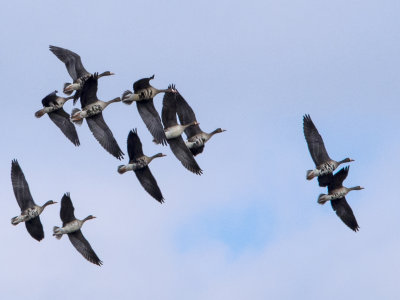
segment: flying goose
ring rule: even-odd
[[[303,120],[303,127],[305,138],[307,142],[310,154],[316,166],[316,169],[307,171],[307,180],[310,180],[318,175],[319,186],[324,187],[329,183],[329,178],[328,174],[332,174],[332,173],[340,164],[354,161],[353,159],[347,158],[340,161],[335,161],[330,158],[326,150],[323,140],[315,126],[309,115],[304,115]]]
[[[21,210],[21,214],[11,219],[11,225],[17,225],[22,222],[25,222],[26,229],[32,237],[38,241],[41,241],[44,237],[43,227],[41,223],[39,215],[42,213],[46,206],[57,203],[51,200],[47,201],[43,206],[36,205],[34,201],[30,192],[29,187],[21,168],[20,167],[18,161],[14,159],[11,166],[11,177],[14,194],[19,206]]]
[[[43,108],[37,111],[34,115],[38,118],[42,117],[44,114],[48,114],[49,117],[53,122],[76,147],[80,145],[79,139],[74,125],[70,120],[70,116],[63,108],[64,103],[74,97],[72,96],[65,98],[56,95],[57,91],[54,91],[42,99]]]
[[[129,164],[125,165],[120,165],[118,168],[118,172],[122,174],[128,171],[133,170],[140,183],[147,192],[155,199],[161,203],[164,203],[164,198],[159,188],[157,183],[148,166],[151,161],[155,158],[165,156],[164,154],[160,153],[154,155],[150,157],[143,154],[142,145],[136,129],[129,131],[127,142],[127,147],[129,158]]]
[[[210,133],[206,133],[200,129],[199,124],[195,124],[195,125],[187,127],[184,131],[187,137],[186,146],[190,149],[191,153],[195,156],[203,152],[205,144],[213,136],[218,133],[221,133],[227,130],[219,128],[216,129]],[[181,124],[190,124],[194,122],[197,122],[195,114],[191,107],[181,95],[177,90],[176,100],[177,98],[177,113]]]
[[[66,66],[67,70],[69,74],[73,80],[73,83],[65,83],[63,92],[70,96],[75,89],[76,92],[73,97],[73,105],[79,99],[84,82],[92,75],[84,68],[81,59],[79,55],[67,49],[50,45],[49,48],[52,53],[56,55],[58,59],[62,61]],[[99,77],[114,75],[114,72],[106,71],[97,76]]]
[[[185,129],[189,127],[194,125],[198,125],[197,121],[192,121],[191,123],[182,125],[178,124],[176,115],[177,107],[176,92],[166,92],[164,96],[163,102],[162,115],[162,121],[164,125],[164,129],[168,144],[169,144],[172,151],[179,161],[181,161],[182,165],[190,171],[196,174],[201,175],[202,171],[193,156],[189,149],[186,145],[181,135]],[[173,84],[169,88],[175,90]]]
[[[129,105],[136,101],[137,108],[140,115],[143,121],[150,132],[156,141],[156,142],[166,146],[166,139],[160,117],[154,106],[153,99],[157,94],[165,92],[174,92],[172,88],[158,90],[150,85],[150,80],[154,79],[154,75],[148,78],[144,78],[137,81],[133,84],[133,93],[128,90],[123,93],[122,98],[122,102]]]
[[[320,194],[318,198],[318,204],[324,204],[328,201],[331,201],[332,208],[344,223],[350,228],[354,231],[358,231],[359,227],[355,217],[351,208],[347,202],[345,197],[350,191],[355,190],[360,190],[365,188],[358,186],[348,188],[343,186],[343,182],[346,178],[348,174],[349,170],[349,165],[348,167],[343,168],[334,175],[329,174],[328,194]]]
[[[97,218],[91,215],[88,216],[82,220],[77,219],[74,215],[74,209],[69,192],[63,195],[61,202],[60,217],[63,223],[62,228],[55,226],[53,228],[53,234],[57,239],[61,239],[63,234],[67,234],[72,244],[85,259],[94,264],[101,266],[102,262],[98,257],[87,240],[85,238],[80,230],[84,223],[88,220]]]
[[[116,158],[120,160],[123,158],[123,153],[115,139],[111,131],[103,119],[102,112],[109,104],[116,102],[120,102],[121,98],[118,97],[106,102],[102,101],[97,98],[98,76],[96,72],[95,74],[89,77],[85,82],[81,92],[81,102],[82,110],[76,109],[78,108],[73,109],[71,118],[74,123],[82,124],[84,118],[85,118],[90,129],[96,139],[103,147],[107,151]]]

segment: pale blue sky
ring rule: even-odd
[[[399,135],[400,26],[398,1],[293,1],[227,1],[72,1],[62,4],[52,1],[11,1],[0,12],[0,70],[2,85],[2,146],[0,150],[0,196],[3,200],[0,218],[2,233],[0,289],[4,298],[62,299],[225,299],[396,299],[400,292],[398,284],[400,265],[398,173],[400,148]],[[137,127],[146,155],[164,151],[167,157],[152,162],[151,168],[167,201],[161,206],[142,189],[133,173],[119,175],[116,170],[121,163],[101,148],[84,123],[78,130],[81,146],[76,149],[46,116],[38,120],[33,115],[41,106],[41,98],[70,80],[64,65],[47,49],[49,45],[64,47],[79,53],[87,70],[91,72],[114,71],[116,75],[100,80],[98,95],[101,100],[108,100],[121,95],[135,80],[155,74],[153,85],[162,89],[173,82],[193,108],[202,129],[209,132],[220,126],[228,131],[211,140],[197,160],[205,173],[198,177],[184,169],[168,148],[154,145],[134,105],[113,104],[104,111],[104,117],[122,149],[126,153],[126,138],[130,129]],[[65,237],[59,241],[51,236],[51,227],[60,225],[59,205],[49,206],[41,216],[46,238],[40,243],[30,238],[23,225],[12,226],[9,219],[19,212],[11,187],[10,168],[12,158],[18,159],[28,181],[35,201],[40,204],[52,199],[59,202],[64,192],[70,192],[79,219],[93,213],[98,218],[86,223],[82,231],[105,264],[100,268],[85,261]],[[358,233],[351,232],[336,216],[329,205],[317,205],[317,196],[323,189],[305,179],[306,170],[314,167],[302,132],[302,115],[309,113],[323,137],[330,156],[335,159],[353,158],[346,186],[365,185],[365,190],[351,193],[347,198],[361,227]],[[156,96],[154,105],[161,112],[162,96]],[[64,107],[71,112],[72,103]]]

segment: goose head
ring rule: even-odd
[[[81,220],[84,222],[88,220],[90,220],[96,218],[95,216],[91,215],[87,216],[85,219]]]
[[[105,76],[108,76],[115,75],[115,73],[108,71],[106,71],[98,75],[98,78]]]
[[[49,205],[55,204],[58,203],[58,202],[51,200],[47,201],[43,206],[43,208]]]
[[[349,190],[361,190],[365,188],[360,186],[357,186],[349,188]]]
[[[354,161],[354,160],[350,158],[346,158],[338,162],[338,165],[345,163],[348,163]]]

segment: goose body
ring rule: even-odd
[[[70,115],[63,110],[63,105],[69,100],[73,98],[72,96],[65,98],[56,95],[57,91],[54,91],[42,99],[43,108],[35,113],[36,118],[41,118],[44,114],[48,114],[48,115],[51,120],[63,133],[75,146],[79,146],[80,142],[74,125],[70,119]]]
[[[153,159],[165,156],[164,154],[160,153],[154,155],[149,157],[143,154],[142,145],[136,129],[130,131],[128,135],[127,143],[127,147],[129,158],[129,163],[126,165],[120,165],[118,168],[118,173],[123,174],[128,171],[134,171],[137,178],[144,189],[155,199],[162,204],[164,202],[164,198],[158,185],[156,180],[152,174],[148,166]]]
[[[137,81],[133,84],[133,92],[129,91],[125,91],[122,96],[122,102],[129,105],[136,101],[137,109],[144,123],[156,142],[163,145],[167,145],[166,138],[159,114],[155,108],[154,104],[153,99],[157,94],[165,92],[175,92],[172,88],[164,89],[156,89],[150,85],[150,80],[154,79],[154,75],[148,78],[144,78]]]
[[[192,126],[198,126],[197,121],[193,121],[187,124],[181,125],[178,124],[176,113],[177,113],[177,107],[176,92],[166,92],[164,96],[163,102],[162,115],[162,121],[164,125],[166,135],[168,135],[167,141],[171,149],[175,156],[181,163],[185,168],[194,173],[198,175],[203,174],[201,169],[194,158],[192,153],[186,145],[181,135],[183,131]],[[171,84],[170,88],[175,91],[175,87]]]
[[[318,204],[324,204],[329,200],[333,209],[337,215],[348,227],[354,231],[358,231],[359,227],[356,219],[352,210],[345,197],[350,191],[355,190],[362,190],[364,187],[357,186],[349,188],[343,186],[343,182],[346,178],[349,171],[349,166],[343,168],[334,175],[330,174],[328,176],[328,194],[320,194],[318,198]]]
[[[193,110],[187,102],[178,91],[176,91],[177,111],[178,116],[181,124],[195,124],[191,126],[184,129],[187,139],[185,142],[186,146],[189,148],[191,153],[195,156],[203,152],[205,145],[215,134],[224,132],[226,130],[219,128],[210,133],[202,131],[196,118],[195,114]]]
[[[322,138],[314,124],[309,115],[305,115],[303,118],[303,129],[306,141],[311,155],[316,167],[315,169],[307,171],[306,179],[309,180],[313,179],[314,177],[318,177],[318,181],[320,186],[327,186],[329,182],[329,177],[336,168],[341,164],[354,161],[353,159],[347,158],[340,161],[332,160],[329,156],[327,152]]]
[[[87,71],[84,67],[81,60],[80,56],[76,53],[67,49],[50,45],[49,48],[52,53],[60,60],[64,63],[66,67],[69,74],[73,80],[73,83],[64,83],[64,94],[70,95],[73,91],[77,91],[73,97],[74,105],[79,98],[81,94],[81,90],[83,86],[87,79],[89,79],[92,74]],[[100,77],[114,75],[114,73],[109,71],[105,71],[98,76],[99,79]]]
[[[74,121],[79,121],[85,118],[91,117],[100,113],[110,104],[112,103],[121,101],[119,97],[106,102],[105,102],[101,100],[97,100],[96,102],[86,105],[82,110],[76,109],[74,110],[74,114],[70,118]]]
[[[97,98],[98,76],[95,72],[85,83],[82,90],[81,99],[82,110],[75,108],[70,115],[72,115],[71,119],[74,123],[81,124],[85,118],[89,127],[89,128],[96,139],[104,149],[119,160],[123,158],[123,153],[103,117],[102,112],[109,104],[121,101],[119,97],[106,102],[102,101]]]
[[[22,222],[25,222],[26,229],[32,237],[38,241],[42,240],[44,237],[44,233],[42,224],[39,217],[47,206],[57,203],[51,200],[47,201],[43,206],[36,205],[29,190],[29,186],[21,169],[17,160],[13,160],[11,167],[11,177],[14,194],[19,205],[21,210],[21,214],[11,219],[11,225],[17,225]]]
[[[209,141],[216,133],[220,133],[226,131],[226,130],[219,128],[210,133],[202,132],[193,136],[192,136],[185,141],[186,146],[190,149],[193,155],[197,155],[199,153],[195,154],[194,152],[201,147],[204,147],[205,143]]]
[[[94,251],[89,243],[83,235],[81,231],[82,225],[88,220],[94,219],[95,217],[91,215],[88,216],[82,220],[77,219],[74,214],[74,208],[69,193],[65,193],[61,201],[60,217],[64,225],[61,227],[54,226],[53,230],[53,234],[57,239],[61,239],[64,234],[67,234],[71,243],[82,256],[89,261],[95,264],[100,266],[102,262],[98,257]]]
[[[167,139],[170,139],[175,138],[181,136],[185,129],[190,126],[199,124],[196,121],[189,124],[184,125],[178,124],[174,126],[164,129],[165,133]]]
[[[68,98],[57,96],[57,91],[54,91],[41,100],[43,101],[42,102],[43,108],[37,111],[35,114],[36,117],[39,118],[46,114],[53,112],[62,108],[63,106],[68,100],[73,99],[73,97],[66,97]]]

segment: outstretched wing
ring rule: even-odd
[[[315,126],[309,115],[305,115],[303,118],[303,127],[305,138],[307,142],[310,154],[316,166],[318,166],[323,163],[330,160],[330,158],[327,152],[323,141],[321,136]]]
[[[39,216],[36,217],[31,219],[25,222],[25,225],[28,232],[32,237],[38,241],[41,241],[44,237],[44,233],[42,224]]]
[[[98,83],[98,75],[96,72],[95,74],[90,76],[85,82],[82,88],[80,96],[81,102],[81,107],[83,108],[90,104],[94,103],[99,100],[98,99],[96,93],[97,95]]]
[[[11,171],[11,177],[14,194],[19,205],[22,212],[28,208],[33,207],[35,203],[30,192],[29,187],[21,168],[20,167],[18,162],[15,158],[12,162]]]
[[[99,266],[101,266],[102,262],[98,257],[87,240],[86,240],[81,231],[82,230],[79,230],[68,234],[68,236],[72,244],[78,251],[78,252],[82,254],[82,256],[90,262]]]
[[[194,158],[192,154],[186,145],[181,136],[179,136],[179,137],[167,140],[169,144],[172,151],[176,157],[182,164],[182,165],[190,171],[198,175],[202,175],[202,171],[201,169]]]
[[[42,100],[42,105],[45,107],[50,107],[52,105],[57,105],[57,94],[56,96],[57,91],[55,91],[49,94],[45,97]]]
[[[89,73],[84,67],[81,61],[81,59],[79,55],[69,50],[59,47],[53,46],[49,46],[51,52],[57,56],[66,66],[68,72],[74,81],[83,76],[89,74]]]
[[[189,124],[197,120],[194,112],[190,106],[186,101],[181,95],[179,92],[176,94],[177,106],[177,113],[181,124]],[[185,133],[188,139],[198,134],[202,133],[202,131],[197,123],[196,125],[190,126],[185,129]],[[199,153],[193,155],[196,155],[202,152],[204,148],[204,146]]]
[[[157,183],[148,166],[145,166],[145,167],[134,171],[139,181],[145,190],[155,199],[159,202],[162,203],[164,202],[164,199],[160,189]]]
[[[139,137],[138,138],[137,129],[134,129],[129,132],[127,142],[127,148],[130,162],[134,162],[135,161],[139,158],[143,156],[142,144]]]
[[[190,151],[193,155],[194,156],[195,156],[203,152],[205,146],[204,144],[200,146],[195,146],[189,149]],[[192,127],[194,126],[189,126]],[[196,124],[195,126],[197,126]]]
[[[346,166],[338,171],[337,173],[332,176],[330,181],[328,184],[328,192],[330,192],[335,189],[338,188],[342,187],[343,182],[346,178],[348,174],[349,170],[349,166]]]
[[[71,200],[70,195],[69,193],[65,193],[62,198],[61,202],[60,217],[63,223],[63,227],[64,226],[68,223],[76,219],[74,215],[74,207]]]
[[[102,113],[100,113],[93,116],[85,119],[86,120],[91,131],[96,139],[102,146],[105,150],[115,157],[120,160],[122,159],[124,154],[120,148],[111,131],[105,122],[103,118]]]
[[[177,111],[177,102],[175,97],[175,93],[171,92],[166,92],[163,98],[163,100],[162,115],[161,115],[164,128],[168,128],[177,125],[177,119],[176,115]]]
[[[139,80],[135,82],[134,81],[133,87],[134,93],[136,93],[143,89],[149,88],[150,86],[150,80],[154,79],[154,75],[152,75],[152,76],[148,78],[144,78]]]
[[[136,102],[138,111],[142,119],[149,131],[152,135],[157,143],[161,144],[166,145],[166,138],[159,114],[157,112],[154,106],[153,99],[149,99]]]
[[[75,146],[79,146],[80,144],[76,129],[74,125],[71,121],[70,119],[70,115],[62,108],[59,109],[48,114],[49,117],[53,122],[64,134]]]
[[[344,197],[330,201],[333,209],[336,213],[339,218],[351,229],[354,231],[358,231],[359,227],[357,221],[351,208],[347,202],[345,197]]]

